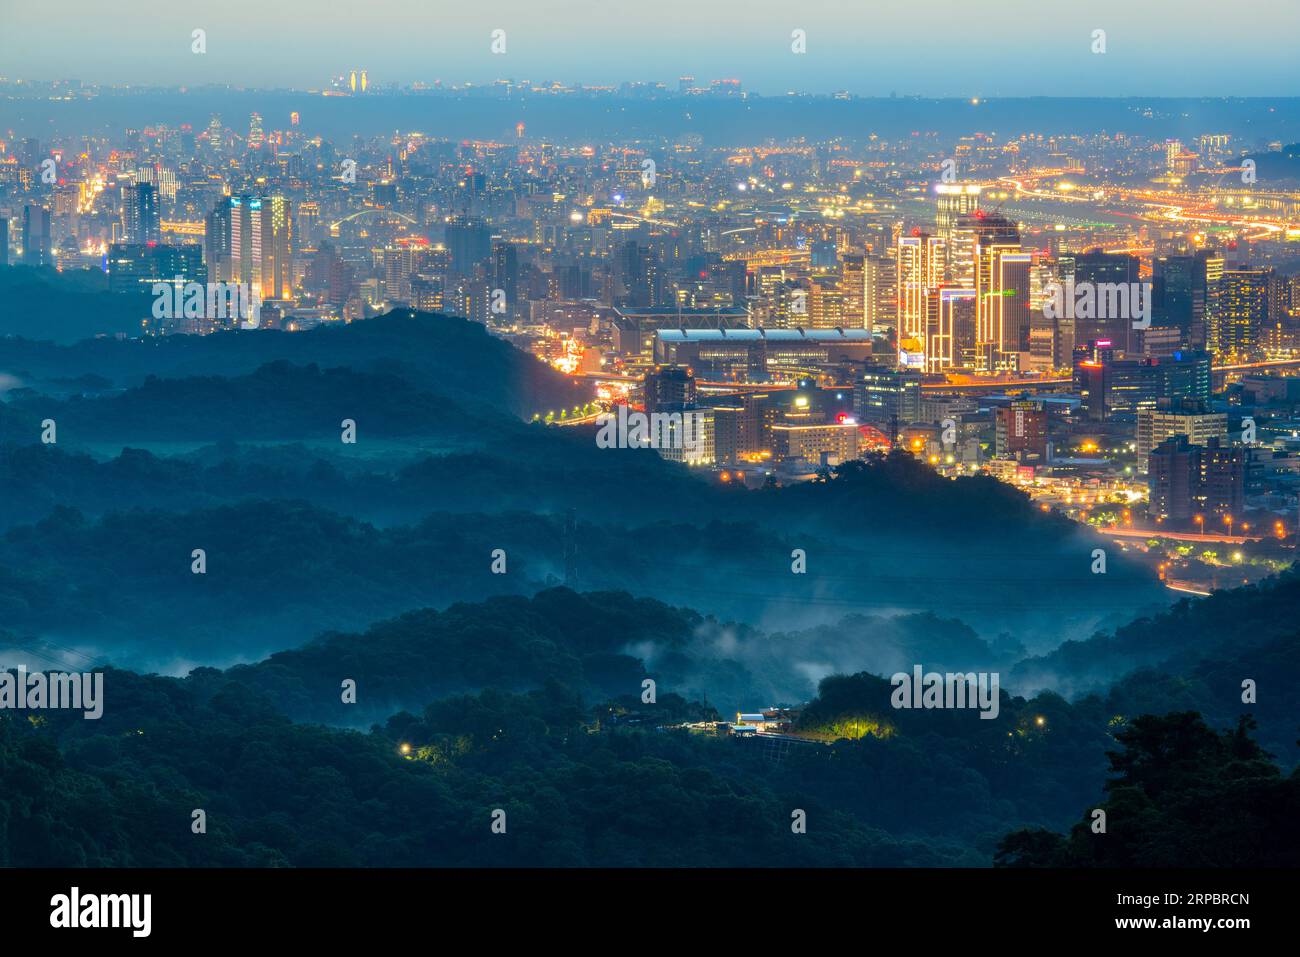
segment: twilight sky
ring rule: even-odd
[[[675,84],[677,76],[738,77],[750,89],[763,93],[852,91],[863,95],[990,96],[1054,95],[1281,96],[1300,94],[1300,67],[1294,49],[1300,33],[1300,0],[919,0],[502,0],[451,3],[446,0],[108,0],[0,0],[0,76],[189,86],[222,81],[240,85],[315,88],[351,68],[366,68],[373,83],[490,81],[497,78],[603,83],[650,79]],[[191,53],[191,31],[207,30],[207,54]],[[791,53],[791,30],[806,30],[807,54]],[[490,33],[506,30],[507,54],[490,53]],[[1093,30],[1106,30],[1106,54],[1091,53]]]

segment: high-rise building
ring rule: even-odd
[[[1186,435],[1192,444],[1203,446],[1212,438],[1227,439],[1227,414],[1210,412],[1206,401],[1198,399],[1173,400],[1159,399],[1154,407],[1139,409],[1137,413],[1137,449],[1139,469],[1146,472],[1151,451],[1159,444],[1176,435]]]
[[[943,283],[947,260],[947,244],[942,238],[915,230],[912,235],[900,237],[896,246],[898,335],[900,351],[924,352],[930,312],[927,300],[928,290],[935,289]]]
[[[1119,308],[1120,304],[1133,302],[1132,296],[1139,285],[1141,264],[1138,256],[1094,250],[1073,257],[1073,276],[1076,289],[1084,288],[1084,284],[1090,284],[1096,292],[1095,300],[1096,308],[1093,316],[1075,315],[1075,342],[1080,343],[1096,339],[1109,339],[1120,349],[1127,352],[1134,351],[1131,340],[1133,317],[1129,309]],[[1126,296],[1112,295],[1108,290],[1127,290]]]
[[[645,308],[658,304],[660,287],[658,261],[653,248],[639,243],[634,240],[629,240],[616,247],[613,268],[615,286],[612,304],[637,308]]]
[[[1186,525],[1195,520],[1199,529],[1209,528],[1213,517],[1229,523],[1241,515],[1244,504],[1246,473],[1246,448],[1228,446],[1218,438],[1208,438],[1204,446],[1192,443],[1186,435],[1178,434],[1157,445],[1150,453],[1148,476],[1150,511],[1155,516]]]
[[[941,285],[926,291],[925,300],[927,317],[923,343],[926,371],[932,373],[944,372],[965,365],[976,346],[978,311],[976,289]]]
[[[840,264],[840,287],[843,297],[843,321],[847,326],[855,328],[870,328],[867,317],[866,295],[867,291],[866,270],[866,257],[858,254],[844,256]]]
[[[864,300],[864,327],[874,332],[897,328],[898,319],[897,306],[897,271],[895,258],[882,256],[867,256],[863,262]]]
[[[247,139],[247,147],[251,150],[260,150],[264,145],[266,140],[262,122],[262,118],[259,113],[255,112],[250,114],[249,127],[249,131]]]
[[[677,411],[694,407],[696,403],[696,377],[684,368],[668,368],[647,374],[644,381],[644,406],[647,413],[663,411]]]
[[[1207,335],[1207,318],[1214,313],[1220,287],[1217,282],[1222,276],[1223,258],[1213,251],[1201,250],[1192,255],[1171,255],[1156,257],[1153,266],[1152,308],[1153,324],[1177,327],[1181,332],[1181,346],[1199,349],[1205,347]]]
[[[855,413],[861,421],[885,425],[902,427],[919,420],[921,416],[921,373],[908,370],[897,370],[876,366],[868,366],[859,375],[855,383],[854,400]]]
[[[158,191],[155,185],[145,182],[139,182],[121,188],[122,205],[122,234],[126,244],[138,244],[157,243],[161,241],[161,226],[158,207]]]
[[[1254,359],[1262,353],[1263,333],[1279,310],[1280,288],[1275,271],[1270,268],[1224,269],[1220,280],[1218,308],[1208,331],[1210,349],[1218,359]]]
[[[974,284],[978,297],[978,334],[973,367],[982,371],[1018,370],[1021,364],[1020,355],[1029,351],[1030,270],[1033,256],[1021,251],[1019,231],[1014,223],[1002,216],[978,213],[974,217]]]
[[[1196,512],[1196,493],[1199,482],[1199,469],[1194,449],[1186,435],[1175,435],[1156,446],[1149,455],[1148,484],[1150,514],[1154,517],[1170,520],[1175,523],[1186,523]]]
[[[484,221],[468,217],[456,216],[445,227],[446,245],[450,255],[450,266],[453,271],[464,276],[472,276],[478,266],[487,262],[492,254],[491,230]]]
[[[514,244],[507,242],[494,244],[493,251],[493,278],[494,290],[501,290],[504,295],[505,313],[494,316],[499,320],[508,320],[523,315],[520,299],[520,270],[517,250]]]
[[[1135,412],[1143,408],[1154,408],[1162,398],[1178,402],[1184,399],[1208,400],[1211,392],[1211,361],[1208,353],[1187,350],[1165,357],[1117,358],[1115,349],[1109,340],[1095,340],[1075,348],[1073,368],[1074,388],[1081,396],[1081,410],[1085,417],[1094,421],[1104,420],[1113,412]]]
[[[261,261],[261,274],[260,278],[261,294],[264,299],[284,300],[292,298],[293,278],[294,224],[289,200],[282,195],[261,196],[261,212],[259,217]]]
[[[830,329],[843,328],[863,328],[859,325],[846,320],[844,295],[838,287],[825,282],[815,281],[810,284],[808,326],[812,328]]]
[[[0,266],[8,266],[10,261],[9,250],[9,219],[0,216]]]
[[[967,183],[941,183],[936,186],[936,233],[945,243],[949,252],[945,274],[945,278],[957,286],[972,287],[975,282],[974,249],[976,240],[974,216],[979,209],[981,186]]]
[[[197,244],[176,246],[156,244],[112,244],[106,257],[109,291],[116,294],[152,294],[152,285],[159,282],[206,283],[206,276],[201,247]],[[183,287],[179,292],[184,295]]]
[[[225,196],[205,221],[205,244],[204,253],[210,282],[232,282],[246,284],[255,302],[263,298],[264,261],[263,241],[267,234],[263,221],[263,198],[248,194]],[[273,269],[273,276],[281,272]]]
[[[41,206],[25,205],[23,212],[22,251],[22,261],[25,266],[42,266],[53,265],[51,231],[51,218],[49,210]]]

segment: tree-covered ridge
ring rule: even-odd
[[[1160,716],[1140,715],[1115,736],[1122,748],[1109,753],[1111,777],[1106,784],[1107,799],[1094,806],[1065,836],[1041,829],[1023,829],[1007,835],[998,846],[996,864],[1014,867],[1300,867],[1300,768],[1285,777],[1251,735],[1255,723],[1244,716],[1233,729],[1216,733],[1193,711]]]
[[[591,399],[589,389],[488,333],[482,325],[465,319],[396,309],[381,318],[296,332],[273,330],[230,330],[202,336],[178,335],[120,340],[106,337],[84,340],[71,345],[55,345],[35,330],[23,332],[31,338],[15,338],[10,330],[0,330],[0,369],[41,392],[62,391],[50,386],[90,373],[121,389],[142,384],[149,375],[170,379],[193,376],[238,378],[276,360],[328,369],[347,367],[357,372],[397,375],[417,390],[446,396],[456,403],[481,403],[487,398],[511,414],[526,419],[539,411],[574,407]],[[39,297],[26,306],[17,301],[10,307],[40,314],[46,310]],[[0,305],[5,291],[0,285]]]

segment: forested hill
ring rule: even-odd
[[[380,318],[298,332],[271,330],[232,330],[204,336],[177,335],[121,339],[101,337],[64,345],[38,338],[7,337],[0,323],[0,372],[14,377],[22,384],[42,392],[66,391],[68,382],[92,375],[119,389],[141,384],[147,377],[242,376],[276,360],[328,369],[342,367],[401,376],[413,387],[459,401],[488,402],[526,420],[536,413],[582,405],[592,397],[589,389],[492,335],[480,324],[460,318],[397,309]],[[27,307],[14,303],[11,310],[38,311],[43,308],[39,298]]]

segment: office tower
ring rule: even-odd
[[[1050,290],[1055,287],[1064,288],[1065,278],[1063,264],[1057,260],[1046,260],[1030,265],[1029,343],[1031,368],[1039,372],[1071,367],[1075,345],[1075,322],[1071,310],[1062,315],[1049,314],[1045,306]]]
[[[161,227],[158,209],[158,192],[156,186],[145,182],[139,182],[121,189],[122,205],[121,222],[124,241],[128,244],[138,244],[157,243],[161,241]]]
[[[936,184],[936,234],[945,242],[950,253],[947,263],[945,278],[956,285],[969,288],[974,285],[975,214],[979,209],[981,186],[974,184]]]
[[[207,273],[203,262],[202,247],[197,244],[175,246],[156,244],[111,244],[106,259],[109,291],[116,294],[129,293],[152,295],[152,285],[157,282],[206,283]]]
[[[1224,264],[1222,257],[1211,251],[1201,250],[1192,255],[1170,255],[1157,257],[1153,264],[1152,293],[1153,324],[1178,327],[1182,334],[1182,345],[1196,349],[1205,348],[1207,316],[1214,314],[1219,288],[1215,283],[1221,278]]]
[[[929,312],[927,304],[927,291],[942,284],[946,269],[947,244],[943,239],[915,230],[912,235],[899,237],[897,248],[897,306],[899,347],[924,352]]]
[[[456,216],[445,227],[446,246],[450,254],[450,266],[451,270],[464,276],[474,275],[476,267],[487,262],[492,255],[491,231],[484,221],[469,217]]]
[[[963,356],[972,353],[975,347],[978,315],[976,291],[973,289],[943,285],[925,291],[926,320],[923,343],[926,371],[932,373],[947,372],[963,364]]]
[[[1085,283],[1090,284],[1096,292],[1095,299],[1096,307],[1092,316],[1075,315],[1075,342],[1085,342],[1096,339],[1109,339],[1121,350],[1132,351],[1132,325],[1136,317],[1123,304],[1136,302],[1137,290],[1140,286],[1140,261],[1138,257],[1126,254],[1113,254],[1096,250],[1073,257],[1075,289],[1084,288]]]
[[[855,383],[854,400],[855,413],[860,420],[887,426],[904,426],[921,419],[921,373],[908,370],[897,370],[869,365],[858,377]]]
[[[1167,439],[1177,435],[1186,435],[1193,444],[1204,446],[1212,438],[1227,439],[1227,414],[1211,412],[1203,399],[1178,399],[1162,398],[1152,407],[1139,409],[1137,413],[1137,448],[1139,469],[1147,470],[1149,456],[1154,448]]]
[[[1020,355],[1029,349],[1030,270],[1033,256],[1021,251],[1019,231],[1015,224],[1003,216],[980,214],[974,216],[975,245],[974,250],[975,288],[978,295],[978,336],[974,366],[982,371],[1019,370]]]
[[[51,234],[51,218],[49,210],[43,207],[25,204],[23,214],[22,251],[22,261],[25,266],[42,266],[53,265]]]
[[[1047,414],[1041,402],[1032,400],[1018,400],[995,410],[995,454],[999,457],[1016,457],[1021,454],[1036,455],[1045,459],[1047,450]]]
[[[1209,347],[1217,358],[1223,360],[1256,358],[1262,351],[1263,333],[1278,310],[1280,298],[1280,287],[1273,268],[1225,269],[1219,281],[1219,297],[1217,313],[1208,331]]]
[[[1209,401],[1211,386],[1211,360],[1208,353],[1189,350],[1180,351],[1169,357],[1116,358],[1114,348],[1110,340],[1096,340],[1076,347],[1073,366],[1074,388],[1081,396],[1081,411],[1088,420],[1103,421],[1113,412],[1135,412],[1143,408],[1155,407],[1162,398],[1177,402],[1186,399]]]

